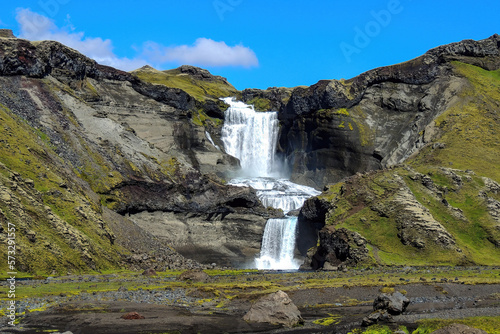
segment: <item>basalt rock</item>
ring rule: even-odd
[[[341,266],[353,266],[366,260],[368,256],[368,250],[366,247],[366,239],[356,232],[350,231],[344,228],[336,229],[330,226],[327,226],[319,231],[319,235],[318,240],[319,246],[315,247],[312,254],[310,252],[301,269],[307,269],[308,265],[313,270],[324,268],[326,263],[327,268]]]
[[[13,33],[12,30],[8,29],[0,29],[0,38],[16,38]]]

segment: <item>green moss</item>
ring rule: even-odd
[[[484,330],[489,334],[500,334],[500,316],[495,317],[473,317],[461,319],[425,319],[417,321],[418,326],[417,330],[413,331],[412,334],[429,334],[438,329],[443,328],[455,323],[462,324],[475,328]]]
[[[340,315],[329,314],[328,313],[329,317],[318,319],[312,322],[315,324],[323,326],[329,326],[333,324],[337,324],[340,323],[341,317]]]
[[[396,169],[367,174],[357,177],[346,183],[332,186],[319,197],[324,200],[328,200],[332,208],[326,217],[326,224],[357,232],[367,239],[369,252],[368,262],[375,261],[384,265],[460,265],[474,263],[482,265],[500,264],[500,251],[491,240],[500,240],[500,233],[495,228],[495,223],[487,211],[485,199],[479,195],[484,186],[480,178],[473,178],[462,171],[463,186],[447,193],[445,197],[450,205],[461,210],[466,220],[461,219],[452,209],[444,204],[441,198],[431,195],[426,187],[419,182],[411,179],[412,172],[402,168]],[[432,215],[446,230],[452,234],[460,253],[453,248],[444,248],[431,239],[425,240],[426,246],[420,249],[409,245],[405,245],[400,241],[396,215],[390,209],[400,185],[397,174],[401,176],[417,200],[428,209]],[[441,169],[427,167],[419,172],[429,172],[437,186],[452,189],[453,185],[451,178]],[[380,215],[379,210],[386,213]]]
[[[247,104],[253,105],[256,111],[270,111],[271,105],[270,100],[263,98],[255,97],[257,98],[252,99],[249,101],[247,101]]]
[[[196,110],[196,111],[192,113],[192,121],[195,125],[199,126],[203,126],[205,127],[207,126],[218,127],[222,126],[223,122],[221,119],[209,117],[208,115],[201,110]]]
[[[337,115],[341,115],[350,116],[350,115],[347,109],[345,108],[342,108],[335,110],[333,113]]]
[[[435,140],[445,144],[445,149],[434,149],[430,146],[421,151],[416,157],[411,160],[411,164],[415,166],[433,165],[438,166],[451,166],[463,170],[470,169],[482,176],[487,176],[500,183],[500,157],[498,153],[500,149],[500,117],[497,112],[500,99],[500,71],[488,71],[475,66],[458,62],[451,62],[457,74],[468,80],[469,86],[464,87],[458,95],[461,100],[435,119],[435,123],[442,135]]]
[[[349,334],[393,334],[393,330],[390,327],[381,325],[373,325],[366,328],[368,329],[363,330],[359,329],[355,330]],[[398,329],[404,333],[408,333],[408,330],[403,326]]]
[[[239,96],[239,92],[231,85],[221,80],[210,81],[198,80],[186,74],[180,73],[180,71],[176,69],[173,70],[165,71],[150,70],[152,71],[143,71],[139,70],[133,72],[138,78],[144,81],[155,84],[159,84],[174,88],[180,88],[192,96],[199,101],[204,101],[207,99],[217,100],[222,97],[235,96]]]

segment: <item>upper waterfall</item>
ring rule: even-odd
[[[241,171],[244,176],[263,177],[277,176],[280,172],[276,170],[276,159],[275,155],[278,136],[278,120],[276,112],[256,112],[253,107],[242,102],[236,101],[232,98],[225,98],[224,101],[230,105],[225,114],[225,121],[222,130],[222,140],[227,153],[239,159],[242,169]]]

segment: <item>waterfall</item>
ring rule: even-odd
[[[278,135],[278,121],[276,112],[256,112],[253,107],[241,102],[236,102],[231,98],[227,98],[223,100],[231,106],[225,113],[225,121],[222,131],[222,139],[226,152],[240,160],[243,175],[264,177],[273,175],[273,168],[275,160],[275,154]]]
[[[221,138],[226,152],[240,160],[241,168],[240,176],[228,182],[233,185],[254,188],[263,205],[283,210],[284,214],[300,208],[307,198],[318,195],[320,193],[314,189],[306,186],[296,184],[282,177],[284,173],[279,168],[280,164],[276,157],[276,149],[278,137],[279,125],[276,112],[256,112],[253,107],[242,102],[238,102],[231,98],[225,98],[224,101],[230,106],[225,113],[225,119]],[[264,230],[260,255],[255,261],[255,266],[259,269],[298,269],[299,263],[294,257],[297,223],[297,217],[286,217],[278,219],[269,219]]]
[[[288,218],[274,219],[269,219],[266,225],[263,237],[260,257],[255,260],[255,263],[258,269],[272,269],[276,270],[281,269],[297,269],[300,264],[294,258],[295,241],[296,237],[297,217],[286,217]]]

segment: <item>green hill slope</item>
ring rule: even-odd
[[[414,154],[402,165],[380,171],[358,174],[332,186],[303,209],[301,223],[307,226],[313,224],[314,219],[322,215],[314,211],[321,207],[325,208],[325,227],[319,231],[318,246],[309,250],[307,264],[315,268],[337,266],[341,264],[416,265],[500,265],[500,134],[500,70],[488,71],[476,66],[454,61],[452,64],[454,75],[468,80],[457,92],[455,102],[432,122],[421,135],[426,137],[426,144]]]

